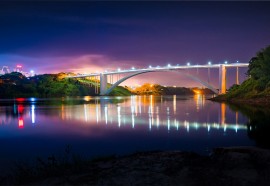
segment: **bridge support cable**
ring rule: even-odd
[[[96,75],[94,78],[95,92],[97,95],[99,91],[98,90],[98,77]]]
[[[96,81],[97,89],[97,93],[98,95],[100,91],[99,90],[99,85],[98,87],[99,83],[98,81],[100,81],[97,75]]]
[[[110,78],[110,86],[112,86],[113,82],[113,75],[111,73]]]
[[[96,89],[95,76],[93,78],[93,82],[95,93],[95,95],[97,91],[96,90]]]

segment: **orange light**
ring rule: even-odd
[[[193,92],[197,94],[201,94],[201,91],[199,90],[193,90]]]
[[[19,128],[23,128],[24,126],[24,122],[22,118],[19,118],[19,120],[18,124]]]

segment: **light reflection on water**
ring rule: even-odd
[[[31,151],[32,155],[36,155],[45,156],[58,150],[68,144],[72,144],[77,152],[81,152],[88,155],[99,155],[128,153],[143,150],[189,150],[203,153],[204,150],[219,146],[244,145],[253,145],[253,143],[247,136],[247,129],[246,122],[249,120],[240,113],[230,110],[227,105],[216,103],[206,100],[205,95],[196,95],[192,97],[176,96],[142,96],[120,97],[89,97],[69,99],[54,100],[48,104],[46,100],[41,104],[38,99],[8,100],[13,104],[2,104],[6,102],[1,99],[0,114],[0,148],[5,152],[1,159],[4,160],[3,156],[17,158],[16,152],[28,156],[27,151]],[[20,141],[21,148],[19,148],[13,143]],[[23,153],[22,148],[27,150]]]
[[[17,103],[15,102],[13,106],[13,113],[2,111],[9,109],[8,107],[1,107],[0,113],[1,125],[8,125],[14,123],[14,118],[18,118],[18,127],[22,128],[26,125],[30,125],[30,121],[26,123],[23,121],[31,119],[31,123],[34,124],[38,121],[40,116],[48,116],[48,117],[57,115],[62,121],[69,120],[79,121],[92,125],[100,123],[105,125],[118,123],[116,124],[120,129],[122,125],[130,125],[133,129],[138,125],[148,125],[149,131],[154,127],[166,126],[167,130],[170,131],[171,129],[178,130],[182,128],[188,132],[194,129],[204,128],[209,132],[213,129],[223,130],[224,132],[227,130],[233,130],[236,132],[240,130],[246,130],[246,119],[242,116],[239,124],[239,112],[231,113],[233,112],[225,113],[228,109],[224,103],[221,104],[209,102],[205,105],[205,99],[204,95],[194,95],[193,100],[180,97],[178,100],[176,95],[164,97],[160,96],[131,96],[130,98],[122,97],[113,98],[105,97],[93,97],[87,96],[82,99],[86,102],[82,104],[76,105],[69,105],[61,104],[61,106],[57,106],[35,105],[37,102],[31,102],[30,105],[25,105],[21,102]]]

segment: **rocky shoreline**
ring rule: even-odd
[[[229,99],[224,95],[220,95],[215,97],[209,99],[209,100],[218,102],[222,102],[236,104],[242,104],[254,106],[258,106],[262,107],[266,106],[270,106],[270,96],[268,97],[261,97],[245,99],[241,98],[235,98]]]
[[[193,186],[198,185],[217,186],[238,185],[236,186],[257,185],[269,185],[270,181],[270,150],[263,149],[252,147],[236,147],[232,148],[218,148],[214,149],[212,154],[208,156],[204,156],[191,152],[168,151],[152,152],[145,152],[135,153],[131,155],[97,160],[86,164],[86,168],[73,172],[69,170],[63,171],[61,176],[40,178],[39,180],[17,183],[10,181],[1,183],[5,185],[21,184],[26,185],[126,185],[174,185]]]

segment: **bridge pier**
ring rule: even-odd
[[[219,94],[225,94],[226,92],[226,69],[225,65],[220,65],[219,68]]]
[[[101,96],[105,95],[107,88],[107,75],[101,73],[100,76],[100,94]]]
[[[236,67],[236,84],[239,85],[239,67]]]

